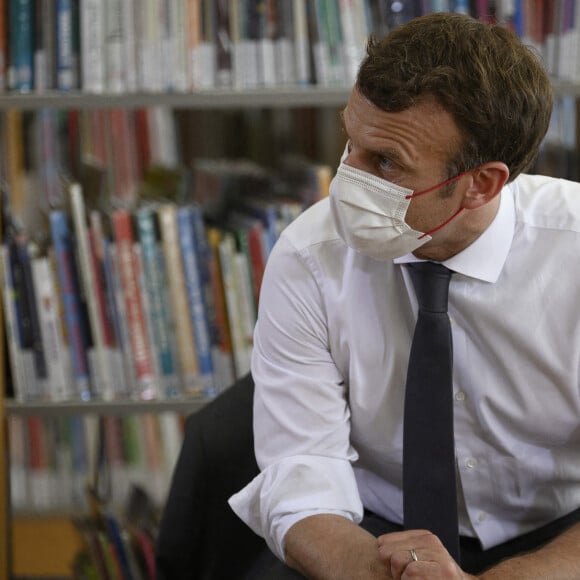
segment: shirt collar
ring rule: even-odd
[[[497,281],[507,257],[513,238],[515,227],[515,211],[513,195],[511,186],[506,186],[501,193],[499,209],[493,221],[488,227],[475,241],[462,251],[442,263],[447,267],[454,271],[469,277],[492,283]],[[394,260],[398,264],[419,261],[412,253]]]

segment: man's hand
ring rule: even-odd
[[[382,535],[378,539],[379,556],[387,571],[387,578],[394,580],[420,579],[431,580],[462,580],[473,579],[474,577],[463,572],[436,536],[427,530],[410,530]]]

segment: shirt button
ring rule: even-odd
[[[477,464],[477,460],[474,458],[470,458],[466,460],[465,464],[467,468],[471,469],[475,468]]]
[[[464,401],[465,399],[465,393],[462,391],[458,391],[455,395],[455,400],[458,401]]]
[[[477,520],[478,518],[478,522],[483,522],[486,520],[487,516],[488,515],[484,512],[480,512],[478,515]]]

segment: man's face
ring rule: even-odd
[[[424,101],[410,109],[395,113],[386,112],[376,107],[354,88],[343,114],[344,127],[349,140],[349,153],[344,163],[406,188],[416,191],[425,190],[453,176],[446,175],[446,162],[461,141],[460,133],[450,114],[434,101]],[[429,232],[451,217],[460,207],[464,188],[459,179],[451,195],[446,194],[446,187],[412,199],[406,217],[406,222],[411,228],[423,232]],[[429,244],[433,244],[437,239],[450,233],[445,228],[436,234]]]

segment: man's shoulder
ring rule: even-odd
[[[533,227],[580,232],[580,183],[564,179],[540,175],[521,174],[508,186],[513,193],[516,211],[516,222],[523,223]]]
[[[299,216],[284,230],[283,235],[294,247],[298,251],[327,242],[342,242],[335,228],[330,209],[329,198],[324,198],[308,208]]]

